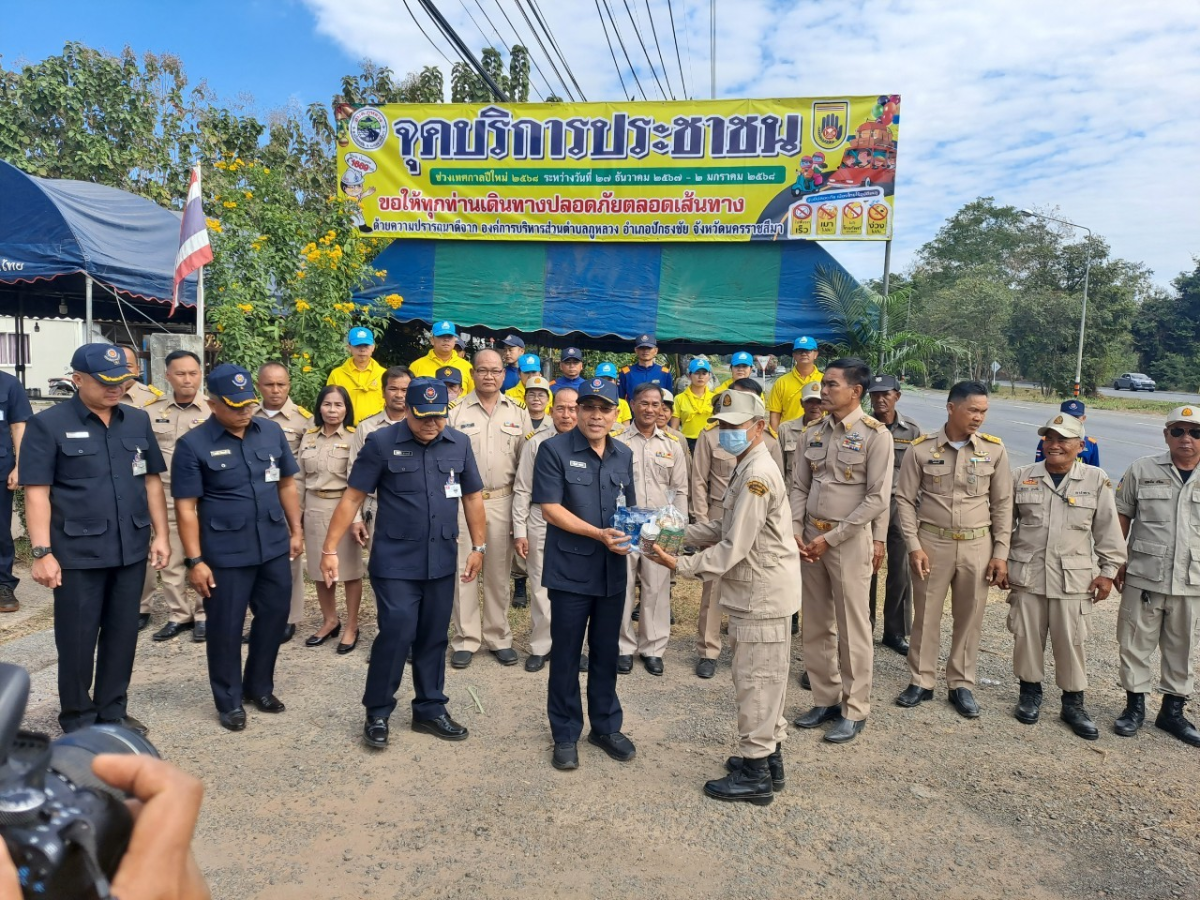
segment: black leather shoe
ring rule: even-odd
[[[793,723],[796,727],[810,729],[815,728],[826,722],[841,718],[841,707],[836,705],[828,707],[815,706],[806,713],[796,718]]]
[[[506,666],[516,665],[519,661],[519,656],[517,652],[511,648],[494,649],[490,651],[497,661]]]
[[[192,642],[201,643],[206,642],[207,632],[206,621],[198,621],[194,623]]]
[[[910,645],[903,635],[893,635],[885,634],[881,641],[882,646],[887,647],[902,656],[908,656]]]
[[[628,762],[635,757],[636,751],[632,742],[620,732],[614,732],[610,734],[601,735],[592,730],[588,737],[588,741],[601,749],[612,758],[620,762]]]
[[[451,666],[456,669],[465,669],[471,664],[473,657],[472,651],[454,651],[451,656]]]
[[[962,687],[949,690],[949,700],[960,715],[969,719],[977,718],[980,713],[979,707],[970,689]]]
[[[320,635],[319,633],[315,633],[305,640],[305,647],[317,647],[322,645],[332,638],[336,638],[340,635],[342,626],[340,620],[335,627],[325,635]]]
[[[121,719],[111,720],[98,720],[98,724],[119,726],[134,732],[142,736],[146,736],[149,730],[147,726],[132,716],[127,715]]]
[[[759,759],[743,759],[741,766],[724,778],[707,782],[704,787],[705,796],[724,801],[742,801],[764,806],[772,802],[774,793],[772,779],[767,758]]]
[[[1027,682],[1021,681],[1020,686],[1020,693],[1017,706],[1014,711],[1014,716],[1019,722],[1029,725],[1035,724],[1039,720],[1043,694],[1041,683]]]
[[[363,732],[364,742],[370,747],[378,749],[384,748],[388,745],[389,733],[389,725],[387,717],[379,717],[367,716]]]
[[[545,657],[541,655],[532,654],[526,658],[525,665],[525,671],[534,673],[542,670],[545,664]]]
[[[641,656],[644,667],[650,674],[657,676],[662,676],[664,671],[662,658],[654,657]]]
[[[866,719],[855,721],[842,717],[825,733],[824,740],[833,743],[847,743],[855,739],[860,732],[865,728]]]
[[[246,714],[244,708],[239,707],[228,712],[219,712],[219,721],[221,726],[231,731],[241,731],[245,729],[246,725]]]
[[[907,708],[912,708],[917,706],[926,701],[933,699],[934,693],[932,689],[926,689],[914,684],[910,684],[895,700],[896,705]]]
[[[800,687],[804,690],[811,691],[811,683],[807,671],[802,671],[799,681]]]
[[[581,654],[579,669],[581,673],[588,673],[590,665],[588,656],[585,654]]]
[[[631,612],[630,619],[636,622],[640,620],[641,606],[640,602],[636,604]]]
[[[294,623],[290,623],[285,626],[281,643],[287,643],[294,638],[296,631],[296,626]]]
[[[431,719],[413,719],[411,727],[413,731],[423,732],[448,741],[459,741],[467,739],[469,735],[468,729],[451,719],[447,714]]]
[[[553,767],[559,770],[573,770],[578,768],[578,757],[576,744],[572,742],[565,742],[563,743],[556,743],[553,750],[552,763]]]
[[[618,674],[627,674],[631,672],[633,663],[633,659],[632,655],[618,655],[617,660],[617,670]]]
[[[1145,715],[1145,693],[1127,692],[1127,701],[1126,706],[1121,715],[1114,723],[1114,730],[1117,735],[1128,737],[1136,735],[1144,723]]]
[[[140,613],[138,619],[137,629],[139,632],[145,629],[150,623],[151,619],[151,615],[146,613]]]
[[[358,644],[360,633],[356,632],[353,640],[350,644],[339,642],[336,649],[337,654],[342,655],[346,655],[355,650]]]
[[[516,608],[523,608],[528,607],[527,578],[514,578],[514,588],[512,602],[512,606]]]
[[[773,791],[777,793],[783,791],[786,786],[786,780],[781,751],[781,746],[777,744],[776,749],[767,759]],[[744,764],[744,757],[733,756],[728,758],[725,765],[728,772],[732,773],[741,769]]]
[[[281,701],[273,693],[259,697],[255,697],[248,695],[244,695],[245,700],[252,703],[259,711],[267,713],[282,713],[286,708],[285,704]]]
[[[716,661],[712,659],[700,659],[696,665],[695,672],[698,677],[704,679],[710,679],[715,676],[716,666]]]
[[[163,642],[174,638],[186,631],[191,630],[194,626],[193,622],[181,623],[168,621],[160,630],[153,634],[152,639],[156,642]]]
[[[1097,740],[1099,736],[1098,729],[1084,707],[1084,692],[1068,692],[1064,691],[1062,697],[1062,704],[1060,714],[1061,720],[1070,726],[1075,735],[1086,740]]]

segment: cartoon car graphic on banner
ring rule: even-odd
[[[868,122],[859,126],[856,135],[846,146],[841,166],[827,177],[822,188],[835,190],[859,187],[882,186],[886,188],[885,193],[890,193],[895,184],[896,142],[889,127],[877,122]]]

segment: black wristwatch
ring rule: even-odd
[[[52,553],[52,548],[48,546],[35,546],[31,548],[31,555],[36,559],[40,559]]]
[[[196,557],[185,557],[183,561],[187,569],[191,569],[202,562],[204,557],[200,556]]]

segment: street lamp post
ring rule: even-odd
[[[1085,275],[1083,289],[1082,310],[1079,334],[1077,356],[1077,364],[1074,382],[1074,396],[1079,397],[1081,390],[1081,378],[1082,362],[1087,310],[1088,289],[1090,272],[1090,247],[1086,247],[1085,264]],[[1021,209],[1020,214],[1025,217],[1042,219],[1055,222],[1085,231],[1089,238],[1093,235],[1089,228],[1061,219],[1037,213],[1028,209]]]

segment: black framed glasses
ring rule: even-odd
[[[1169,429],[1170,437],[1179,438],[1183,437],[1185,433],[1195,440],[1200,440],[1200,427],[1186,428],[1176,426]]]

